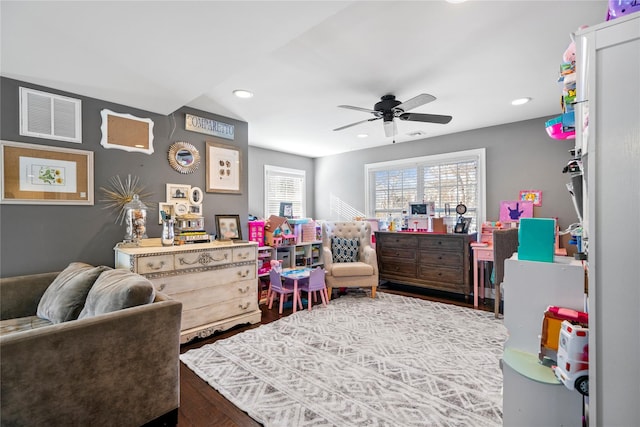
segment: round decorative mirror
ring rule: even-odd
[[[192,144],[185,142],[176,142],[170,146],[168,153],[168,159],[171,167],[177,171],[184,174],[193,173],[198,167],[200,163],[200,155],[197,149]]]

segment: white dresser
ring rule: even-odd
[[[124,268],[147,277],[158,290],[183,303],[181,334],[181,344],[198,337],[206,337],[217,331],[225,330],[240,324],[260,322],[261,314],[258,304],[257,256],[257,244],[252,242],[235,244],[228,242],[197,243],[178,246],[162,247],[159,239],[144,239],[139,247],[128,247],[119,243],[115,248],[115,268]]]

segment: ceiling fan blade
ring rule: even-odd
[[[384,126],[385,136],[388,137],[394,137],[397,133],[397,127],[394,119],[389,121],[384,121]]]
[[[447,124],[452,120],[452,116],[444,115],[425,114],[415,113],[404,113],[399,116],[400,120],[411,121],[426,122],[430,123]]]
[[[338,107],[348,109],[376,114],[378,113],[377,111],[365,108],[347,105],[338,105]]]
[[[377,118],[373,118],[360,121],[353,123],[334,129],[333,130],[333,131],[337,131],[341,130],[360,124],[380,119],[380,117],[375,117]]]
[[[429,94],[420,94],[394,107],[394,111],[399,109],[403,111],[407,111],[428,103],[433,101],[437,98]]]

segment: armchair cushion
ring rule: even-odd
[[[334,277],[364,276],[372,276],[374,273],[374,269],[371,265],[361,262],[352,262],[348,263],[338,263],[334,264],[331,272]]]
[[[358,261],[359,239],[355,238],[349,239],[335,236],[331,238],[331,249],[333,262],[338,263],[349,263]]]
[[[154,301],[155,291],[153,285],[149,280],[142,276],[123,269],[111,269],[113,270],[103,272],[97,280],[87,295],[86,302],[79,316],[79,319],[90,317],[140,305],[148,304]]]
[[[84,306],[87,295],[96,280],[103,271],[110,269],[110,267],[104,266],[99,266],[95,267],[81,262],[75,262],[70,264],[61,272],[58,275],[45,291],[41,298],[37,308],[37,316],[50,321],[55,324],[77,319]]]

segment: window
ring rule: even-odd
[[[371,217],[381,218],[398,217],[407,211],[409,202],[435,202],[436,216],[444,216],[447,203],[451,211],[450,215],[456,215],[455,210],[456,205],[461,202],[467,206],[466,217],[472,217],[471,229],[476,230],[479,223],[485,219],[485,149],[477,149],[459,152],[365,165],[366,179],[367,211]]]
[[[305,197],[306,179],[304,170],[290,169],[265,165],[265,193],[265,219],[272,215],[279,215],[280,209],[280,202],[285,202],[292,203],[294,217],[305,217]]]

